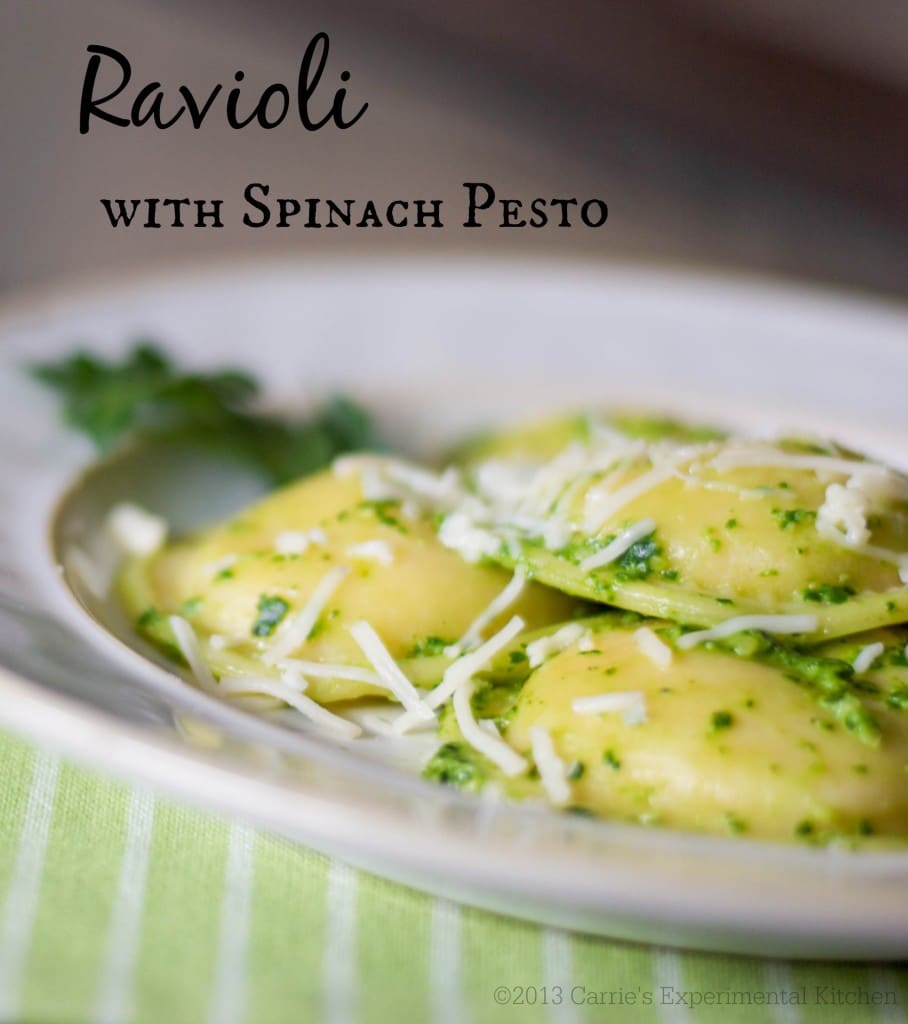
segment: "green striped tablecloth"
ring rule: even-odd
[[[182,1024],[407,1022],[554,1022],[767,1022],[771,1024],[908,1021],[908,971],[896,967],[766,962],[637,947],[540,928],[449,904],[376,879],[280,839],[175,806],[162,798],[103,779],[11,738],[0,736],[3,770],[0,845],[0,1023],[60,1024],[75,1022]],[[805,1005],[756,1006],[758,1000],[795,992]],[[734,999],[751,1005],[708,1005]]]

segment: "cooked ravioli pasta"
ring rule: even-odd
[[[888,705],[881,693],[867,699],[868,710],[878,723],[881,742],[858,744],[830,705],[818,699],[804,671],[718,649],[673,650],[668,662],[656,663],[641,636],[641,630],[664,631],[668,648],[673,630],[666,623],[622,624],[591,622],[583,636],[535,667],[521,687],[511,681],[487,682],[477,699],[478,714],[493,716],[508,743],[521,754],[531,752],[534,730],[543,730],[550,738],[568,789],[570,807],[621,820],[661,824],[722,834],[743,833],[762,837],[828,839],[836,837],[904,835],[908,826],[908,789],[904,777],[908,756],[908,716]],[[448,744],[429,768],[436,775],[457,758],[460,740],[452,717],[443,726]],[[546,797],[541,778],[524,777],[514,784],[518,796]],[[482,760],[473,770],[498,779],[496,767]]]
[[[691,442],[680,428],[660,431],[657,441],[646,441],[606,426],[566,445],[554,458],[534,456],[535,433],[508,438],[504,448],[517,454],[469,460],[466,467],[471,490],[460,505],[451,509],[440,531],[443,540],[469,558],[477,552],[477,530],[486,538],[482,554],[506,565],[524,564],[542,582],[585,598],[691,624],[712,626],[736,614],[813,615],[815,624],[803,632],[805,641],[842,635],[906,619],[908,609],[908,477],[832,445],[791,440],[774,443],[738,439]]]
[[[121,577],[121,590],[142,631],[159,642],[174,644],[169,616],[180,615],[192,625],[207,661],[218,676],[279,678],[293,662],[317,663],[307,666],[292,665],[308,680],[307,694],[323,704],[387,692],[349,627],[366,620],[392,658],[405,664],[407,676],[421,686],[436,683],[452,657],[445,654],[507,585],[511,575],[496,567],[470,565],[438,542],[430,521],[398,499],[365,499],[360,474],[339,475],[328,470],[279,491],[229,521],[128,564]],[[578,601],[530,582],[516,594],[513,603],[486,623],[491,632],[510,614],[520,614],[529,625],[537,627],[571,614]],[[305,633],[292,632],[309,608],[315,614]],[[325,583],[323,608],[314,609],[310,600]],[[338,666],[334,674],[317,666]],[[342,673],[344,667],[358,669],[358,673]]]
[[[908,553],[908,477],[828,442],[752,440],[667,418],[628,415],[565,417],[469,441],[441,471],[383,455],[350,455],[221,524],[126,562],[119,588],[142,633],[191,666],[200,684],[225,696],[250,695],[293,707],[328,731],[347,738],[359,731],[342,714],[362,698],[383,698],[403,706],[380,729],[397,737],[438,722],[438,748],[425,766],[425,777],[472,792],[493,783],[504,796],[625,821],[760,838],[864,841],[908,837]]]

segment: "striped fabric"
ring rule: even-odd
[[[596,1021],[671,1024],[755,1022],[800,1024],[866,1021],[908,1024],[908,971],[897,968],[765,962],[635,947],[523,924],[411,892],[276,838],[185,810],[145,792],[104,780],[8,737],[0,737],[3,770],[0,841],[0,1021],[117,1024],[302,1024],[512,1022],[523,1024],[578,1024]],[[800,989],[806,994],[807,1006],[693,1006],[677,1002],[678,992],[689,994],[688,1003],[724,993],[767,993]],[[894,1005],[856,1007],[828,1002],[844,991],[867,999],[893,992]]]

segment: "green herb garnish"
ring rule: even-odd
[[[120,362],[108,362],[83,351],[56,362],[31,366],[32,375],[62,395],[64,422],[89,437],[100,451],[107,454],[128,438],[156,439],[202,446],[240,458],[264,474],[271,483],[282,484],[329,464],[335,456],[347,451],[380,448],[367,413],[348,399],[336,396],[307,420],[290,420],[254,411],[253,404],[259,393],[258,383],[249,375],[233,368],[209,374],[180,371],[162,351],[148,344],[139,344]]]

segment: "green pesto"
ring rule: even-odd
[[[651,533],[633,544],[616,562],[617,570],[615,574],[615,579],[620,582],[646,579],[654,570],[654,562],[662,555],[662,548],[655,542],[655,534]]]
[[[843,604],[856,594],[854,588],[846,584],[811,584],[801,595],[804,601],[816,603],[838,605]]]
[[[272,635],[289,610],[289,604],[281,597],[262,594],[259,599],[257,607],[259,614],[252,624],[251,633],[257,637],[268,637]]]
[[[603,763],[610,767],[612,770],[617,771],[621,769],[622,763],[615,753],[612,749],[606,749],[603,754]]]
[[[677,579],[677,571],[664,567],[663,550],[656,540],[654,531],[637,541],[614,562],[595,570],[590,575],[598,592],[612,582],[622,583],[634,580],[644,580],[658,570],[664,578]],[[619,533],[611,533],[603,537],[572,542],[560,550],[559,555],[578,566],[582,561],[606,547],[617,537]],[[531,539],[523,542],[526,547],[534,546]]]
[[[444,654],[445,649],[453,644],[454,640],[449,640],[436,636],[428,636],[416,642],[415,642],[407,653],[406,657],[410,658],[435,657]]]
[[[710,722],[710,732],[719,732],[730,728],[734,723],[734,717],[732,713],[726,710],[719,710],[712,714]]]
[[[422,773],[423,778],[470,792],[475,792],[481,789],[487,779],[489,766],[487,760],[473,748],[464,742],[449,742],[442,745],[425,766]]]
[[[492,719],[500,731],[505,730],[513,717],[524,680],[520,677],[515,679],[501,680],[485,680],[476,689],[471,698],[471,708],[476,719]]]
[[[395,499],[363,501],[358,505],[359,509],[372,513],[377,520],[384,525],[389,527],[404,535],[408,533],[407,529],[396,516],[392,514],[392,510],[399,510],[401,502]]]
[[[203,597],[197,595],[186,600],[180,607],[180,614],[184,616],[190,617],[200,610],[204,600]]]
[[[908,687],[899,687],[888,694],[886,698],[886,702],[889,707],[898,710],[908,710]]]
[[[816,511],[802,508],[784,509],[774,508],[770,512],[776,520],[780,529],[786,530],[794,526],[800,526],[806,524],[812,524],[815,520],[817,515]]]
[[[752,659],[780,669],[793,682],[812,690],[820,706],[830,713],[858,740],[871,746],[879,746],[880,730],[872,714],[862,703],[858,686],[854,680],[854,670],[850,664],[840,659],[822,656],[798,650],[757,631],[743,631],[730,637],[706,642],[702,645],[705,650],[720,650],[745,659]],[[671,627],[663,630],[663,636],[670,641],[683,634],[682,627]]]
[[[729,831],[733,834],[741,834],[747,831],[747,825],[745,821],[732,812],[728,812],[725,816],[725,820]]]
[[[139,614],[136,621],[137,627],[142,630],[148,629],[153,626],[163,621],[164,617],[162,613],[153,607],[149,607]]]

